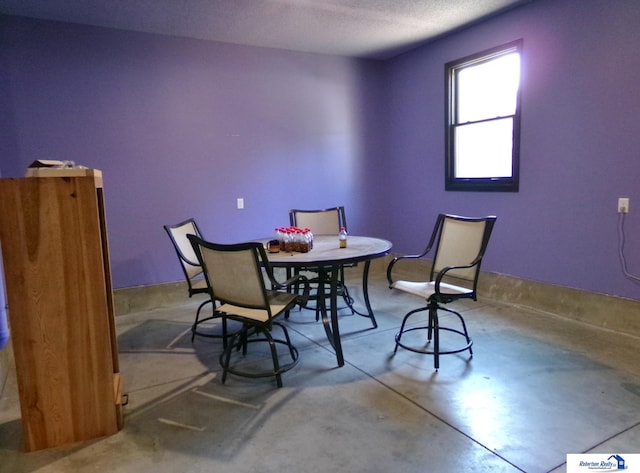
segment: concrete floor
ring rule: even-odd
[[[346,364],[339,369],[322,327],[311,311],[295,311],[287,323],[302,361],[283,377],[284,387],[278,390],[273,379],[246,379],[230,376],[225,385],[220,384],[218,357],[222,345],[219,340],[198,338],[192,345],[189,330],[198,301],[117,317],[121,369],[129,396],[124,429],[116,435],[72,446],[30,453],[22,452],[18,399],[13,372],[0,399],[0,472],[22,473],[87,472],[231,472],[436,472],[521,471],[529,472],[566,471],[566,453],[640,453],[640,340],[538,312],[483,300],[455,304],[464,314],[475,346],[472,360],[467,353],[443,356],[439,372],[434,371],[432,357],[401,350],[393,357],[394,336],[405,312],[419,304],[416,298],[387,290],[382,271],[374,271],[371,283],[371,299],[380,327],[371,330],[369,320],[345,314],[340,320]],[[360,292],[355,285],[352,293],[360,300]]]

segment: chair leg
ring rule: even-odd
[[[457,316],[461,324],[463,330],[462,334],[466,339],[468,346],[469,344],[468,349],[470,353],[471,357],[473,356],[472,343],[471,339],[468,333],[467,327],[464,319],[461,314],[457,312],[450,309],[442,308],[441,309],[441,310],[445,310]]]
[[[221,383],[225,384],[229,368],[231,354],[237,339],[240,344],[240,339],[243,335],[244,330],[241,330],[233,335],[227,346],[221,355],[219,360],[223,370],[221,378]]]
[[[198,308],[196,312],[196,317],[191,329],[192,333],[191,341],[193,342],[194,341],[197,329],[197,326],[199,322],[199,318],[201,310],[204,306],[212,302],[211,298],[201,303]]]
[[[356,312],[353,306],[354,302],[354,300],[350,295],[347,286],[346,286],[344,282],[340,283],[340,291],[343,298],[344,302],[346,305],[351,311],[352,315],[356,313]]]
[[[242,355],[245,356],[247,355],[249,331],[249,326],[245,325],[242,331],[241,338],[241,340],[238,346],[238,350],[239,352],[242,348]]]
[[[465,322],[463,318],[459,313],[441,306],[435,301],[428,301],[428,306],[413,310],[406,314],[402,322],[400,330],[395,337],[396,343],[394,353],[397,351],[398,346],[417,353],[428,354],[434,356],[434,368],[438,372],[440,356],[446,354],[460,353],[469,350],[472,357],[473,353],[471,346],[473,342],[469,336]],[[441,330],[462,336],[467,341],[464,346],[453,347],[449,348],[446,344],[444,351],[441,350],[440,341]],[[404,333],[414,331],[420,331],[427,330],[426,342],[423,346],[417,347],[414,342],[410,345],[401,342],[401,338]],[[439,326],[439,311],[441,310],[455,314],[458,318],[461,324],[462,329],[446,326]],[[427,324],[405,328],[406,322],[410,316],[422,310],[429,310]]]
[[[344,269],[342,266],[339,271],[339,279],[337,287],[338,287],[338,293],[343,299],[346,307],[342,307],[339,309],[349,308],[352,315],[358,312],[354,309],[354,299],[350,295],[347,287],[345,283]],[[320,284],[331,284],[327,281],[322,281],[318,280],[316,292],[316,298],[315,317],[318,322],[321,318],[321,311],[320,307],[317,302],[318,300],[317,293],[320,289]]]
[[[286,280],[290,279],[292,276],[292,268],[287,267],[285,271],[285,276]],[[298,294],[299,290],[299,284],[300,283],[296,282],[293,287],[293,293]],[[287,321],[290,317],[290,310],[286,310],[284,314],[285,321],[286,319]],[[291,288],[288,288],[287,291],[290,292],[292,291]],[[298,271],[296,271],[297,275]]]
[[[224,351],[227,347],[227,340],[228,334],[227,321],[226,317],[222,317],[222,334],[223,349]]]
[[[215,315],[215,311],[216,307],[211,298],[200,304],[196,312],[195,320],[191,328],[192,335],[191,338],[191,342],[194,342],[196,335],[200,335],[205,337],[216,338],[221,338],[223,345],[223,349],[225,349],[227,345],[228,332],[227,325],[227,321],[225,317],[220,317]],[[221,335],[214,334],[210,334],[198,333],[198,327],[199,323],[217,318],[222,318],[222,331]],[[212,315],[202,319],[200,319],[200,314],[203,307],[208,304],[213,304],[212,309],[213,310]]]
[[[261,330],[265,337],[268,341],[272,357],[272,358],[277,386],[279,388],[283,387],[282,380],[280,370],[276,345],[268,329],[264,329],[266,330]]]
[[[320,282],[317,283],[316,291],[316,295],[315,296],[316,300],[315,315],[315,319],[317,323],[320,320],[321,316],[321,311],[319,303],[319,299],[318,295],[320,290],[321,290],[320,286]],[[324,288],[321,289],[324,290]]]
[[[439,327],[438,314],[437,304],[436,307],[430,306],[429,311],[429,332],[433,331],[434,351],[433,349],[434,361],[434,367],[437,372],[439,368],[440,339]]]
[[[433,314],[431,309],[429,309],[428,321],[427,326],[427,343],[430,343],[433,337]]]
[[[471,356],[473,356],[473,353],[471,341],[470,337],[469,337],[465,321],[464,320],[460,314],[456,313],[458,316],[461,322],[466,340],[469,345],[469,351]]]
[[[279,326],[283,332],[285,338],[286,344],[289,349],[290,355],[294,360],[296,357],[296,352],[292,343],[287,329],[286,326],[276,322],[272,322],[274,326]]]
[[[274,338],[269,327],[263,326],[255,326],[244,324],[242,329],[231,336],[228,346],[219,357],[219,361],[222,369],[221,383],[225,383],[228,373],[252,378],[269,377],[275,377],[278,389],[283,386],[282,378],[282,374],[294,367],[297,363],[299,358],[299,354],[297,350],[292,344],[289,334],[285,326],[279,323],[273,322],[273,326],[278,325],[283,331],[285,340]],[[244,357],[247,351],[247,347],[249,343],[263,343],[268,341],[272,359],[273,369],[262,372],[252,373],[248,371],[244,372],[234,365],[231,365],[231,356],[234,350],[241,351]],[[292,361],[290,362],[281,364],[278,355],[277,344],[283,344],[288,346]]]
[[[427,310],[427,307],[420,307],[422,308],[415,309],[407,313],[403,319],[399,332],[397,333],[395,338],[396,344],[395,343],[394,353],[396,353],[403,333],[404,333],[404,328],[409,317],[415,313]]]

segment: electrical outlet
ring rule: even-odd
[[[237,198],[237,209],[244,209],[244,199],[242,198]]]
[[[625,214],[629,212],[629,198],[619,198],[618,201],[618,213],[625,213]]]

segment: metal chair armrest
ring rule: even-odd
[[[270,283],[271,281],[273,289],[288,289],[293,286],[302,283],[303,285],[303,290],[302,294],[298,296],[298,304],[303,305],[307,303],[309,296],[310,292],[310,288],[309,281],[307,277],[298,273],[294,275],[285,281],[281,283],[275,280],[275,278],[270,278]]]
[[[471,263],[467,265],[452,266],[448,266],[442,269],[437,275],[435,279],[435,291],[437,295],[441,295],[440,289],[440,285],[443,279],[447,274],[450,271],[458,269],[468,269],[473,267],[477,265],[481,260],[481,258],[477,258]]]
[[[398,261],[408,259],[418,259],[424,256],[428,253],[428,249],[426,251],[420,254],[412,255],[405,255],[394,257],[392,261],[388,265],[386,274],[388,283],[390,290],[392,287],[393,281],[392,274],[393,268]]]

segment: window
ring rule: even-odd
[[[446,119],[445,190],[494,191],[518,191],[519,179],[520,79],[520,63],[522,40],[517,41],[449,63],[445,65],[447,98]]]

